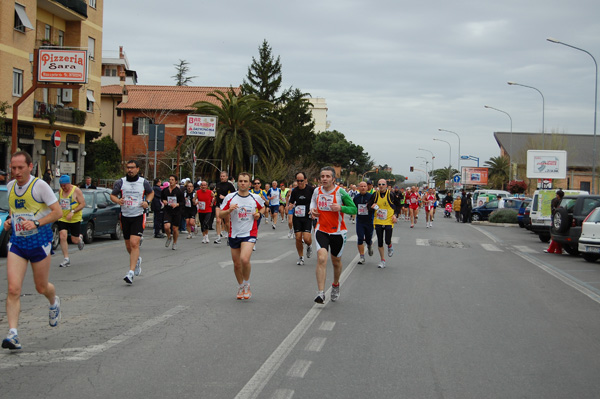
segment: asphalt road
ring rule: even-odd
[[[229,248],[222,244],[201,244],[199,239],[181,240],[177,252],[164,247],[164,240],[153,239],[149,230],[142,248],[142,275],[129,287],[122,280],[128,265],[123,241],[98,240],[80,252],[72,245],[71,268],[58,268],[62,256],[54,255],[50,277],[62,299],[63,318],[59,328],[48,327],[46,299],[36,294],[29,271],[24,286],[19,334],[24,349],[18,353],[0,352],[0,397],[8,398],[456,398],[600,398],[600,264],[587,263],[581,258],[543,254],[543,244],[524,229],[462,224],[437,216],[434,227],[426,230],[423,219],[413,230],[401,220],[394,230],[395,255],[387,260],[387,269],[377,269],[377,254],[358,266],[354,225],[349,224],[349,239],[343,255],[344,271],[339,302],[316,305],[313,301],[316,290],[314,255],[304,266],[296,265],[295,247],[281,223],[276,231],[263,222],[256,251],[252,256],[252,300],[237,301]],[[8,329],[5,314],[6,279],[1,269],[0,298],[0,333]],[[328,266],[328,286],[333,274]]]

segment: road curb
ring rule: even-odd
[[[490,226],[505,227],[519,227],[519,225],[518,224],[508,223],[494,223],[487,221],[472,221],[474,222],[470,222],[474,225]]]

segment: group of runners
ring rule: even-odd
[[[386,257],[393,257],[392,235],[394,226],[407,203],[411,218],[416,219],[416,210],[421,202],[425,204],[428,226],[432,226],[435,194],[432,190],[421,196],[414,188],[404,193],[389,188],[385,179],[379,180],[375,189],[366,182],[360,182],[356,190],[353,186],[347,191],[337,183],[334,167],[321,168],[318,187],[311,186],[305,172],[297,172],[293,184],[286,188],[277,185],[276,181],[263,189],[260,181],[243,172],[237,176],[237,189],[229,180],[226,172],[222,172],[214,193],[209,189],[207,182],[201,181],[197,191],[191,181],[180,189],[176,175],[169,176],[169,185],[156,193],[147,180],[140,176],[138,161],[127,161],[127,175],[115,182],[110,199],[121,207],[120,220],[129,261],[125,282],[130,285],[142,272],[140,251],[147,211],[156,194],[160,194],[160,203],[164,213],[165,246],[175,250],[183,217],[190,238],[198,215],[204,243],[208,243],[209,217],[215,205],[217,237],[213,243],[221,244],[221,232],[226,231],[238,287],[236,300],[249,300],[252,295],[250,284],[251,266],[250,259],[256,244],[261,219],[270,213],[270,221],[275,230],[280,213],[288,221],[289,237],[294,237],[300,266],[316,252],[316,270],[317,292],[314,301],[319,304],[327,303],[325,287],[328,258],[333,265],[333,280],[329,298],[334,302],[340,298],[340,279],[342,271],[342,257],[348,234],[344,215],[350,215],[356,225],[359,264],[365,264],[365,242],[369,256],[373,255],[373,231],[377,238],[380,261],[377,267],[386,268]],[[7,258],[8,291],[6,304],[9,329],[8,335],[2,342],[2,347],[13,350],[22,349],[17,332],[20,309],[20,296],[27,265],[31,262],[36,290],[49,300],[49,325],[55,327],[61,319],[60,300],[48,279],[49,275],[52,234],[51,225],[59,219],[62,241],[70,231],[73,242],[83,249],[83,240],[77,229],[85,202],[80,189],[72,185],[68,176],[61,177],[58,199],[47,183],[31,175],[33,163],[28,153],[18,152],[11,157],[11,174],[13,179],[8,184],[10,215],[4,225],[4,229],[12,229]],[[69,266],[68,249],[63,248],[65,259],[59,266]]]

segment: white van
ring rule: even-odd
[[[529,230],[537,234],[542,242],[546,242],[550,241],[551,216],[551,202],[556,196],[556,192],[560,189],[548,189],[546,190],[536,190],[532,198],[530,215],[531,223]],[[563,189],[565,195],[573,195],[588,194],[588,191],[574,190],[569,190]]]
[[[483,205],[489,201],[489,195],[494,195],[497,199],[502,198],[507,198],[515,196],[507,191],[501,190],[487,190],[481,189],[483,190],[474,190],[472,197],[472,204],[473,208]]]

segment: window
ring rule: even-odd
[[[44,37],[45,40],[50,40],[51,38],[51,26],[47,24],[45,24]]]
[[[16,30],[24,33],[26,28],[34,30],[34,28],[26,14],[25,8],[22,4],[15,3],[14,27],[15,31]]]
[[[13,90],[12,95],[20,97],[23,93],[23,70],[18,69],[14,68],[13,71]]]
[[[93,112],[94,102],[95,104],[95,99],[93,95],[93,91],[91,90],[87,90],[86,109],[89,112]]]
[[[93,60],[95,59],[94,54],[95,56],[95,39],[90,37],[88,37],[88,51],[89,57],[92,61]]]
[[[89,6],[93,8],[96,8],[96,0],[89,0]]]
[[[153,119],[144,117],[135,117],[133,118],[132,129],[132,134],[135,135],[148,135],[149,133],[149,125],[154,123]]]
[[[43,103],[48,103],[49,93],[49,89],[47,88],[43,88],[42,92],[43,94]]]
[[[58,33],[58,45],[62,47],[63,45],[64,47],[64,31],[59,30]]]
[[[64,89],[59,88],[57,89],[56,90],[57,97],[56,100],[56,104],[62,104],[62,90]]]

